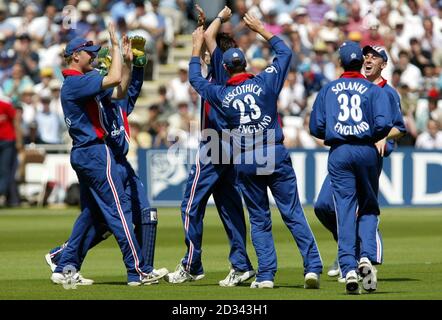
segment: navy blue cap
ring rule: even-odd
[[[231,48],[224,52],[223,57],[223,64],[225,64],[227,68],[232,68],[238,65],[242,65],[246,66],[246,59],[243,52],[240,49],[236,48]]]
[[[95,53],[99,51],[101,47],[101,46],[97,45],[93,45],[93,41],[88,40],[84,38],[78,37],[73,39],[68,43],[66,47],[64,56],[66,57],[70,56],[75,52],[82,51],[95,52]]]
[[[388,61],[388,57],[384,48],[379,46],[372,46],[368,45],[364,47],[362,51],[364,56],[368,54],[369,52],[373,52],[379,56],[386,62]]]
[[[351,41],[346,41],[340,46],[339,51],[340,58],[344,66],[350,65],[351,62],[355,60],[356,61],[363,61],[363,56],[362,51],[358,43]]]

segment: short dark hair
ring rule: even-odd
[[[243,61],[238,58],[234,58],[232,61],[233,66],[231,67],[227,67],[227,70],[232,74],[244,72],[246,71],[246,65]]]
[[[216,39],[217,46],[224,52],[231,48],[236,48],[238,47],[234,39],[228,33],[224,33],[222,32],[217,34]]]
[[[346,65],[342,65],[342,62],[341,64],[345,72],[346,71],[355,71],[360,72],[360,69],[361,71],[363,65],[363,61],[356,60],[352,60],[350,64]]]

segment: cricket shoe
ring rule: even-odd
[[[356,295],[360,294],[360,290],[358,282],[358,276],[355,270],[351,270],[353,271],[348,272],[345,278],[346,293],[348,294],[352,294]]]
[[[376,268],[372,265],[369,259],[365,257],[362,257],[358,265],[359,274],[361,275],[362,279],[362,286],[365,291],[370,292],[374,292],[377,288],[377,272]]]
[[[64,285],[66,284],[79,285],[83,285],[85,286],[87,285],[91,285],[95,282],[91,279],[88,279],[83,277],[79,272],[76,273],[72,276],[66,275],[62,273],[57,273],[53,272],[51,276],[51,281],[55,284],[60,284]]]
[[[250,288],[268,289],[272,289],[274,286],[274,282],[269,280],[260,281],[256,281],[256,280],[251,283]]]
[[[158,269],[154,269],[140,280],[141,281],[134,281],[128,282],[129,287],[130,286],[136,286],[147,285],[158,284],[160,279],[166,276],[169,272],[166,268],[162,268]]]
[[[339,275],[340,275],[340,269],[338,261],[338,259],[337,257],[333,264],[329,269],[327,273],[328,276],[331,277],[335,277]]]
[[[305,275],[304,284],[304,288],[307,289],[319,289],[320,287],[320,282],[319,275],[315,273],[311,272],[310,272]]]
[[[254,270],[244,271],[246,272],[237,271],[232,268],[229,273],[226,277],[226,278],[218,282],[221,287],[231,287],[236,286],[241,283],[246,281],[253,277],[255,275],[255,271]]]
[[[181,283],[188,281],[195,281],[203,279],[205,275],[204,274],[196,275],[192,275],[184,269],[183,265],[180,263],[177,267],[175,271],[171,273],[169,273],[164,277],[167,282],[176,284]]]
[[[340,283],[345,283],[346,281],[345,277],[342,276],[342,272],[340,270],[339,276],[337,280]],[[358,274],[358,281],[362,281],[362,277]]]
[[[45,260],[46,262],[49,266],[52,272],[54,272],[57,266],[55,263],[54,264],[50,255],[50,253],[49,253],[45,255]]]

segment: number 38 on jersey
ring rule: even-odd
[[[340,111],[338,115],[338,121],[335,126],[334,130],[341,135],[347,136],[352,135],[358,135],[368,130],[369,130],[369,125],[366,121],[362,121],[363,117],[363,111],[361,107],[361,96],[358,94],[354,94],[350,96],[344,93],[342,93],[337,97],[337,101],[339,105]]]
[[[361,99],[360,95],[356,94],[353,95],[349,98],[345,93],[338,95],[337,99],[340,105],[341,112],[339,113],[338,118],[339,121],[347,121],[351,117],[353,121],[357,123],[361,121],[363,116],[362,109],[360,108],[361,104]]]

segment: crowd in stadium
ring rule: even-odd
[[[387,49],[389,60],[383,76],[400,93],[408,134],[399,140],[398,145],[429,149],[442,149],[442,105],[440,101],[442,86],[442,1],[427,0],[363,1],[315,0],[257,0],[219,1],[167,0],[137,1],[126,0],[88,1],[17,0],[13,1],[0,1],[0,99],[11,101],[21,117],[21,127],[24,144],[70,144],[63,118],[59,96],[62,80],[61,71],[64,67],[63,48],[68,41],[77,36],[82,36],[107,46],[108,38],[105,26],[108,21],[115,21],[119,34],[138,34],[147,38],[150,63],[166,65],[177,35],[191,33],[196,26],[197,14],[193,6],[198,3],[206,10],[208,23],[225,4],[229,5],[234,13],[230,21],[223,23],[222,31],[234,35],[238,45],[246,54],[252,74],[263,70],[272,58],[272,53],[265,42],[247,29],[241,18],[248,11],[265,21],[266,28],[283,38],[294,51],[292,65],[278,103],[287,147],[316,148],[323,147],[308,132],[309,113],[316,94],[324,84],[342,74],[336,52],[341,43],[347,39],[358,41],[363,46],[367,44],[383,46]],[[143,117],[134,117],[131,124],[133,144],[145,147],[168,147],[172,142],[167,137],[168,133],[186,132],[190,147],[197,147],[196,133],[189,133],[189,123],[198,122],[200,99],[187,81],[188,61],[182,60],[178,66],[179,72],[169,84],[159,88],[156,102],[149,105],[138,105],[139,110],[146,110]],[[146,80],[152,78],[147,70]]]

